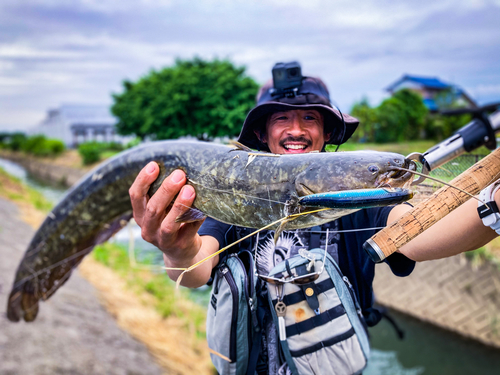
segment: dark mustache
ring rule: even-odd
[[[279,144],[282,147],[284,147],[285,143],[289,142],[293,142],[302,143],[307,144],[305,145],[310,146],[312,145],[312,141],[302,136],[298,137],[297,137],[290,136],[280,141]]]

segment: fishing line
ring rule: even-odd
[[[458,187],[452,185],[446,182],[434,177],[430,177],[429,175],[418,172],[400,167],[394,167],[394,169],[400,170],[423,176],[427,178],[443,184],[460,191],[460,192],[464,193],[472,198],[473,198],[485,205],[487,203],[483,201],[477,197],[470,193]]]
[[[279,204],[286,205],[286,203],[279,201],[250,195],[242,193],[214,188],[208,187],[189,179],[188,178],[188,182],[189,182],[202,187],[206,189],[224,193],[228,194],[239,195],[243,196],[244,197],[249,197],[255,199],[266,201]]]
[[[44,268],[36,272],[32,272],[31,271],[32,275],[19,280],[19,281],[15,283],[13,287],[17,287],[20,284],[30,280],[39,276],[39,275],[60,265],[66,263],[71,260],[83,254],[88,253],[92,250],[94,246],[92,246],[84,249],[63,259],[62,260]]]
[[[205,258],[187,268],[176,268],[164,267],[165,270],[170,270],[183,271],[179,276],[176,282],[176,288],[180,287],[180,283],[184,274],[191,271],[199,266],[208,260],[216,256],[238,243],[262,231],[275,225],[283,222],[288,220],[292,220],[300,216],[323,211],[330,210],[325,208],[316,210],[302,213],[289,215],[280,219],[261,228],[243,237],[229,245],[208,256]]]

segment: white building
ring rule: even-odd
[[[135,137],[128,136],[126,137],[115,134],[115,127],[117,120],[110,112],[109,106],[97,105],[91,105],[65,104],[56,109],[52,109],[48,111],[47,116],[38,126],[29,130],[29,135],[42,134],[48,138],[59,139],[63,141],[67,147],[75,147],[79,144],[87,141],[110,142],[115,142],[126,143]]]

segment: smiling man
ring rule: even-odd
[[[305,229],[282,233],[275,244],[272,232],[265,232],[244,241],[185,275],[181,284],[190,287],[198,287],[207,283],[221,264],[232,254],[245,250],[259,254],[268,254],[268,258],[256,257],[257,274],[264,274],[261,268],[269,270],[269,263],[276,264],[303,248],[326,248],[350,282],[361,309],[366,324],[370,326],[377,324],[381,315],[373,307],[373,295],[372,286],[375,265],[362,248],[363,243],[380,228],[395,220],[410,208],[407,204],[398,206],[364,209],[313,229]],[[291,83],[276,76],[259,90],[256,106],[247,116],[238,141],[248,147],[277,154],[316,152],[324,151],[326,144],[340,145],[349,139],[358,125],[358,120],[331,107],[328,90],[319,78],[302,77],[300,72],[289,76]],[[178,169],[165,180],[160,189],[150,200],[147,195],[150,184],[157,178],[159,170],[156,163],[150,163],[143,169],[130,189],[130,195],[136,222],[141,226],[143,238],[157,246],[163,252],[166,267],[186,268],[250,233],[251,229],[231,226],[207,217],[204,223],[176,223],[175,219],[189,209],[195,198],[194,188],[186,183],[186,175]],[[411,273],[417,260],[441,258],[477,248],[490,241],[497,235],[492,229],[484,226],[476,212],[477,204],[471,200],[459,208],[394,254],[385,259],[395,275],[405,276]],[[262,347],[253,360],[258,362],[256,368],[257,374],[275,374],[285,370],[286,364],[276,352],[276,330],[270,317],[263,328]],[[179,277],[180,271],[168,271],[169,276],[175,280]],[[265,294],[266,285],[260,284],[259,290]],[[297,73],[294,64],[288,72]],[[497,191],[496,200],[500,205],[500,195]],[[266,315],[271,315],[268,305]],[[219,372],[226,372],[218,367]]]
[[[256,134],[269,148],[274,153],[280,154],[291,153],[303,153],[317,150],[321,150],[328,140],[331,134],[326,134],[324,130],[323,117],[319,111],[310,109],[312,110],[292,110],[271,114],[266,123],[265,132],[259,132]]]

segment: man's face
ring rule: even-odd
[[[314,151],[321,151],[324,145],[331,135],[324,133],[323,115],[316,110],[289,110],[291,111],[278,112],[271,115],[266,124],[266,133],[259,136],[261,141],[267,144],[271,152],[276,154],[297,153],[304,153]]]

